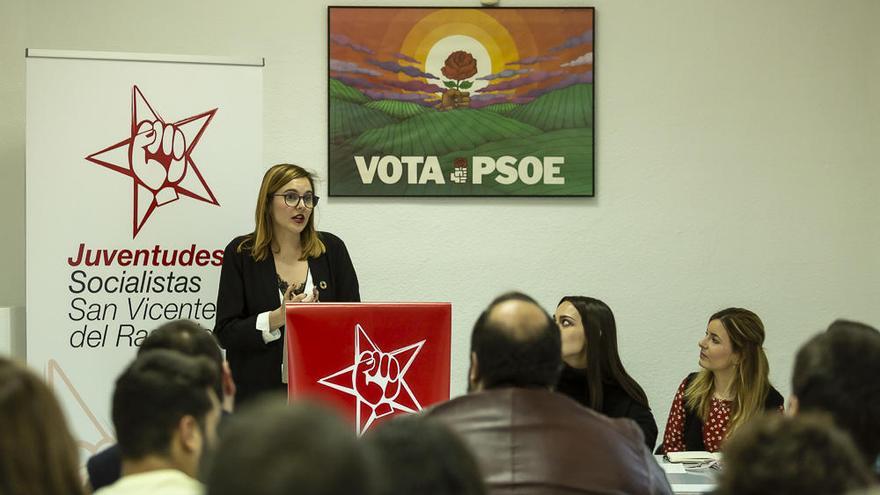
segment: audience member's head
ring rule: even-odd
[[[213,334],[192,320],[181,319],[169,321],[161,325],[147,335],[139,349],[139,354],[156,349],[167,349],[174,350],[190,356],[204,356],[209,358],[219,366],[223,360],[221,351]]]
[[[214,390],[218,373],[216,363],[204,357],[187,356],[179,352],[165,349],[156,349],[141,353],[117,380],[112,402],[112,414],[123,462],[123,475],[126,470],[126,463],[160,464],[179,470],[192,477],[196,477],[202,453],[213,445],[220,414],[219,400]]]
[[[727,442],[724,449],[724,467],[720,475],[718,495],[757,495],[761,494],[788,495],[842,495],[853,489],[870,486],[873,476],[848,435],[837,428],[828,417],[813,415],[787,417],[776,414],[767,414],[752,421],[743,427],[738,434]]]
[[[0,356],[0,494],[27,494],[32,495],[81,494],[83,490],[78,470],[78,454],[76,444],[67,427],[66,421],[58,402],[49,387],[39,378],[25,367]]]
[[[560,333],[552,318],[535,300],[524,294],[511,292],[495,299],[479,317],[474,326],[471,343],[471,367],[469,375],[469,390],[477,390],[504,387],[536,387],[551,388],[555,386],[562,366]]]
[[[839,330],[861,332],[871,335],[875,335],[880,333],[880,330],[877,329],[869,325],[859,322],[843,319],[836,320],[828,327],[827,332],[834,332]]]
[[[710,316],[705,335],[699,342],[701,371],[688,386],[684,397],[688,408],[695,411],[704,422],[708,417],[716,391],[715,383],[723,376],[731,376],[729,392],[733,405],[727,431],[730,435],[754,416],[760,414],[765,408],[765,402],[771,389],[769,381],[769,364],[763,346],[765,338],[765,329],[762,321],[758,315],[747,309],[732,307],[717,312]]]
[[[377,465],[377,477],[380,483],[380,495],[482,495],[486,493],[481,474],[474,456],[460,438],[440,422],[419,415],[404,415],[382,424],[364,438]]]
[[[828,412],[840,428],[849,433],[866,460],[872,464],[880,454],[880,378],[880,332],[866,325],[839,320],[831,325],[828,331],[815,336],[797,352],[792,379],[792,411],[796,413],[817,411]]]
[[[203,356],[211,359],[222,373],[218,375],[218,380],[214,387],[216,395],[222,398],[229,394],[229,388],[232,380],[228,365],[224,362],[220,348],[213,334],[194,321],[182,319],[167,322],[155,329],[145,338],[138,351],[139,355],[150,350],[161,349],[175,350],[189,356]]]
[[[371,480],[365,457],[354,433],[354,429],[329,411],[308,403],[288,404],[278,396],[258,400],[227,420],[222,437],[208,467],[206,482],[208,495],[286,495],[294,493],[298,495],[348,495],[373,494]]]

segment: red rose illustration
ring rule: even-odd
[[[476,74],[477,70],[476,60],[470,53],[460,50],[454,52],[449,55],[445,62],[445,66],[441,70],[442,74],[448,78],[458,81],[470,78]]]
[[[470,105],[469,93],[462,91],[473,87],[473,82],[464,80],[474,76],[477,72],[477,64],[475,59],[470,53],[460,50],[450,53],[447,58],[444,66],[441,70],[442,74],[447,78],[453,80],[443,81],[443,83],[448,89],[443,94],[440,109],[445,110],[460,108],[468,108]]]

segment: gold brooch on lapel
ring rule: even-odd
[[[325,290],[327,287],[327,283],[324,281],[320,281],[319,284],[320,289]]]

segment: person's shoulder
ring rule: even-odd
[[[693,372],[686,375],[682,381],[681,381],[679,386],[677,390],[683,392],[698,375],[698,372]]]
[[[323,242],[325,249],[325,255],[335,259],[343,253],[347,253],[347,247],[341,238],[332,233],[324,231],[318,231],[319,239]]]
[[[566,397],[562,397],[553,401],[554,405],[548,408],[552,417],[561,424],[566,424],[580,434],[589,434],[597,438],[605,438],[614,443],[621,443],[626,444],[627,448],[639,451],[644,444],[644,435],[641,429],[634,420],[626,416],[616,417],[607,416],[582,405]]]
[[[251,233],[239,235],[235,237],[227,244],[227,248],[231,247],[236,249],[241,243],[247,239],[251,238],[253,236],[252,232]]]
[[[777,409],[780,407],[784,406],[784,397],[770,384],[765,404],[765,409]]]
[[[633,397],[618,383],[613,381],[603,383],[603,393],[606,404],[603,408],[607,414],[613,412],[617,412],[622,416],[632,413],[634,411],[646,411],[650,412],[650,408],[644,405]]]
[[[484,411],[491,402],[486,400],[485,392],[477,392],[455,397],[432,406],[424,410],[422,414],[427,417],[446,423],[460,425],[464,423],[463,418],[471,415],[476,412]]]
[[[225,249],[225,253],[230,254],[228,253],[234,254],[239,253],[239,246],[247,239],[253,235],[251,234],[245,234],[234,237],[226,246]],[[245,248],[241,252],[250,251]]]
[[[160,469],[124,476],[114,483],[95,492],[94,495],[121,495],[158,492],[170,495],[195,495],[204,493],[204,488],[201,483],[176,469]]]
[[[510,398],[511,402],[522,415],[544,420],[549,419],[560,424],[567,424],[570,428],[574,425],[580,426],[586,424],[592,425],[598,423],[604,423],[611,418],[582,404],[572,397],[550,390],[538,388],[518,389],[514,388]]]
[[[329,248],[331,245],[335,247],[338,246],[344,246],[344,242],[336,235],[332,233],[325,231],[318,231],[318,235],[321,241]]]
[[[121,454],[118,444],[115,444],[91,456],[87,461],[86,466],[91,486],[95,489],[99,489],[109,485],[119,479],[121,468]]]
[[[121,458],[121,455],[118,444],[114,444],[88,458],[87,464],[92,465],[104,463],[108,461],[115,461]]]

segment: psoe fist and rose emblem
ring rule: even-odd
[[[466,80],[477,74],[477,63],[474,57],[466,51],[459,50],[451,53],[447,58],[441,71],[448,80],[442,82],[448,88],[442,95],[439,107],[440,110],[450,110],[470,107],[470,93],[464,90],[470,89],[474,83]]]
[[[192,155],[205,130],[217,111],[217,108],[169,123],[155,111],[137,86],[132,86],[130,136],[85,158],[90,161],[131,178],[133,190],[132,238],[136,237],[155,210],[177,200],[182,196],[219,206],[217,199],[204,179]]]

